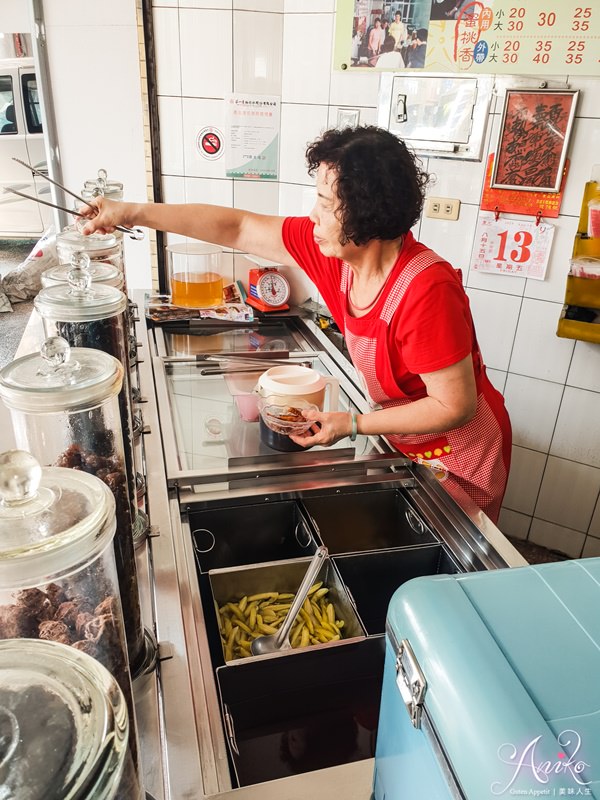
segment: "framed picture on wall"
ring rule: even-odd
[[[506,94],[491,184],[491,188],[552,192],[559,192],[579,92],[556,90],[518,90],[508,89]]]

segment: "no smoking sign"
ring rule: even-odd
[[[223,135],[220,130],[212,126],[209,126],[202,129],[198,134],[196,138],[196,146],[199,153],[202,157],[208,160],[218,160],[223,154],[224,149],[223,142]]]

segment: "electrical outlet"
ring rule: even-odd
[[[428,197],[426,201],[425,210],[425,216],[432,218],[444,219],[450,221],[457,220],[459,216],[460,204],[460,200],[451,198]]]

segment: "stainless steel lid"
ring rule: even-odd
[[[88,348],[70,348],[68,342],[60,337],[51,337],[44,342],[39,353],[34,353],[15,360],[0,371],[0,396],[8,407],[34,414],[43,414],[67,411],[79,411],[93,407],[118,394],[122,388],[124,369],[120,362],[112,356],[99,350]]]
[[[123,695],[116,681],[102,665],[90,656],[70,646],[42,640],[9,639],[0,642],[0,785],[3,797],[32,800],[111,800],[115,797],[125,764],[129,731],[128,715]]]
[[[0,454],[0,589],[12,589],[37,586],[73,573],[95,559],[106,548],[113,538],[116,524],[114,496],[108,487],[98,478],[82,471],[59,467],[41,468],[35,458],[25,451],[14,450]]]

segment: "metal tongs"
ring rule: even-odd
[[[295,358],[276,359],[272,358],[263,358],[239,354],[215,355],[198,354],[196,358],[199,363],[208,365],[199,371],[201,375],[215,375],[245,372],[260,372],[270,367],[283,365],[288,366],[293,364],[310,367],[312,362],[306,356],[315,356],[315,354],[299,351],[293,355],[303,358],[299,361]]]
[[[45,179],[85,205],[94,208],[90,203],[71,191],[36,168],[17,158],[13,158],[13,160],[30,170],[33,173]],[[84,215],[76,211],[64,207],[26,194],[9,187],[4,187],[4,190],[21,197],[65,212],[74,216],[87,219]],[[117,230],[127,234],[133,239],[138,240],[144,239],[145,235],[144,231],[140,227],[131,228],[123,226],[115,226]]]

